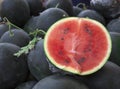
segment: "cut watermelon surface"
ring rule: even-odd
[[[97,21],[86,18],[68,17],[70,18],[65,18],[61,20],[60,20],[51,26],[46,34],[45,39],[44,46],[46,54],[50,62],[54,64],[57,67],[63,70],[73,73],[81,75],[85,75],[90,74],[98,70],[105,64],[108,59],[111,52],[111,46],[112,48],[111,39],[109,35],[109,34],[104,26],[98,22]]]

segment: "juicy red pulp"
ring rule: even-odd
[[[86,71],[91,69],[97,66],[98,66],[99,62],[100,64],[101,62],[105,56],[107,52],[108,47],[108,42],[106,41],[107,39],[106,35],[103,35],[104,33],[99,26],[96,25],[86,20],[71,20],[73,21],[64,22],[64,23],[57,26],[56,26],[50,34],[51,35],[48,41],[49,45],[48,46],[48,50],[50,51],[50,55],[54,58],[56,62],[62,65],[72,67],[78,70],[82,71]],[[53,34],[55,35],[52,35]]]

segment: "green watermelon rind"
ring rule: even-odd
[[[81,75],[88,75],[93,73],[97,71],[102,68],[109,58],[110,54],[111,54],[112,46],[111,38],[108,31],[107,30],[102,24],[95,20],[89,19],[90,18],[85,18],[71,17],[66,17],[68,18],[64,18],[58,21],[51,26],[48,30],[46,34],[44,40],[45,38],[44,43],[44,49],[49,61],[55,66],[58,68],[71,73]],[[48,52],[46,42],[47,44],[47,39],[49,39],[49,33],[51,32],[51,28],[52,30],[53,28],[61,23],[62,23],[67,20],[71,20],[70,21],[73,19],[77,19],[75,20],[80,19],[89,20],[93,22],[94,23],[98,24],[103,30],[106,34],[107,39],[108,37],[108,41],[109,47],[108,45],[109,50],[108,50],[106,55],[102,62],[97,66],[94,68],[88,71],[82,72],[78,70],[74,70],[76,69],[70,67],[64,66],[56,62],[55,62],[54,58],[51,57]]]

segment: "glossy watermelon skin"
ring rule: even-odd
[[[5,42],[10,43],[11,43],[16,45],[20,47],[26,46],[29,42],[31,39],[29,36],[30,35],[23,30],[21,29],[11,29],[11,32],[9,30],[7,31],[1,36],[0,41],[2,43],[7,43]],[[14,34],[13,36],[10,35],[12,31],[13,35]]]
[[[40,80],[45,77],[51,75],[52,73],[49,69],[49,64],[48,64],[46,56],[44,52],[43,45],[44,40],[42,38],[40,41],[39,40],[37,44],[36,44],[34,49],[30,51],[30,53],[28,55],[28,61],[27,59],[28,67],[29,69],[31,74],[35,77],[36,80]]]
[[[86,85],[81,82],[79,82],[75,79],[70,77],[71,76],[65,76],[67,75],[63,76],[65,75],[53,74],[55,75],[49,76],[47,77],[38,82],[32,89],[89,89]]]
[[[17,26],[22,28],[29,19],[30,17],[30,10],[27,2],[25,1],[27,0],[12,0],[12,3],[11,0],[1,0],[0,5],[1,9],[0,10],[0,15],[2,18],[6,17],[10,22],[16,25],[17,25]]]
[[[65,11],[69,16],[73,16],[73,7],[72,0],[49,0],[46,2],[46,6],[44,7],[48,8],[52,8],[56,7],[61,9]]]
[[[30,14],[31,16],[35,16],[39,15],[39,13],[43,11],[43,7],[42,0],[26,0],[30,8]]]
[[[29,72],[28,68],[27,63],[26,61],[27,57],[26,55],[22,55],[19,57],[14,56],[14,53],[18,52],[20,49],[20,47],[10,43],[0,43],[0,56],[1,54],[0,59],[0,89],[13,89],[18,85],[25,81],[26,81],[26,79],[28,75],[28,70]]]
[[[37,82],[38,81],[29,81],[22,83],[15,88],[16,89],[32,89],[33,87]]]
[[[39,16],[31,17],[27,23],[25,24],[24,29],[26,31],[29,33],[35,31],[37,29],[41,29],[45,31],[46,32],[52,24],[53,24],[57,21],[63,18],[69,17],[68,16],[68,14],[63,10],[59,8],[50,8],[45,10],[41,13],[40,14]]]
[[[82,78],[78,76],[77,79],[82,80],[89,88],[90,89],[119,89],[120,87],[120,77],[119,79],[120,71],[120,67],[114,63],[110,61],[107,61],[105,65],[98,71],[97,72],[87,76],[83,77]]]
[[[120,44],[120,33],[114,32],[110,32],[110,34],[112,41],[112,50],[109,60],[120,66],[120,53],[119,55],[120,51],[120,46],[119,48]]]

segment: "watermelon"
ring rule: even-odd
[[[78,81],[75,79],[69,76],[64,75],[54,74],[55,75],[48,76],[45,78],[44,78],[38,82],[38,83],[34,85],[32,89],[89,89],[82,81]]]
[[[105,27],[100,23],[94,20],[86,18],[70,17],[66,18],[65,18],[58,21],[49,28],[47,32],[45,37],[44,46],[45,52],[47,56],[49,61],[58,68],[65,71],[76,74],[81,75],[87,75],[95,72],[101,68],[102,68],[108,59],[110,55],[112,46],[111,39],[109,34]]]

